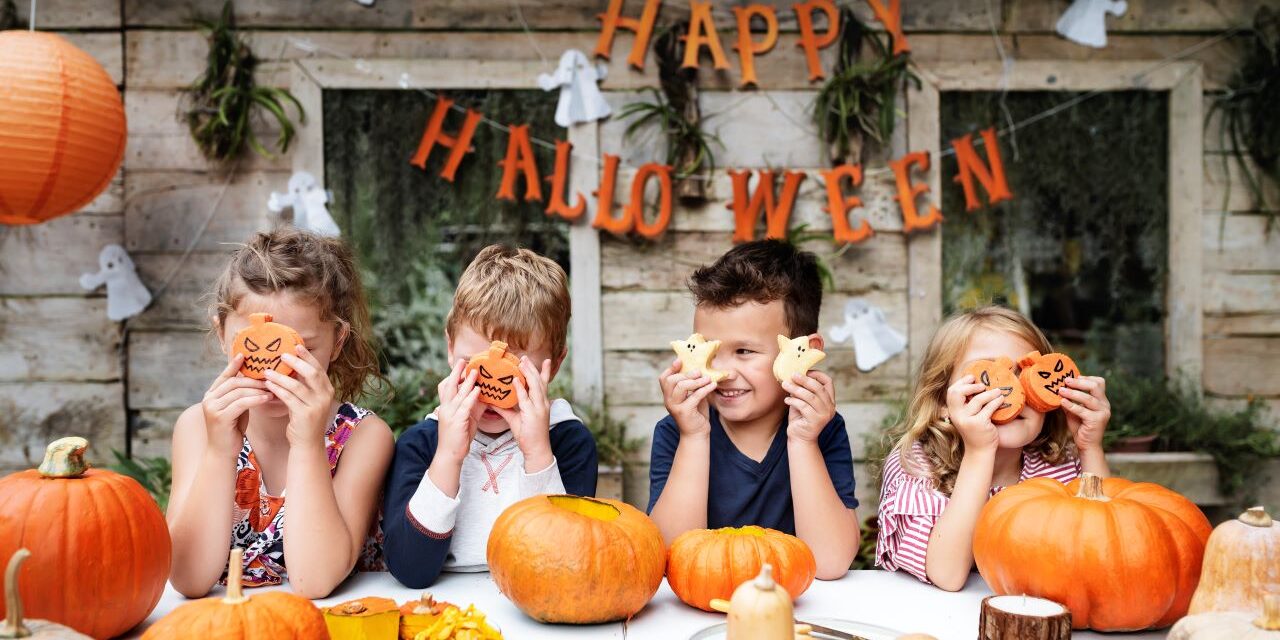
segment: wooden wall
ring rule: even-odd
[[[203,160],[180,121],[182,89],[200,74],[206,47],[190,18],[214,6],[191,0],[44,0],[37,26],[64,32],[101,62],[122,88],[131,132],[122,176],[86,211],[39,227],[0,229],[0,364],[0,470],[31,466],[52,434],[91,433],[101,460],[112,447],[149,455],[167,453],[169,429],[178,412],[199,399],[217,367],[199,297],[218,270],[230,244],[272,224],[264,205],[271,190],[284,191],[292,159],[248,156],[229,174]],[[286,61],[302,57],[548,59],[547,70],[568,46],[591,51],[604,0],[521,0],[525,34],[513,0],[378,0],[373,9],[337,0],[238,0],[237,15],[260,58],[261,82],[287,87]],[[1280,410],[1280,230],[1266,234],[1235,167],[1224,169],[1214,124],[1205,134],[1204,245],[1204,391],[1216,405],[1233,406],[1254,395]],[[646,436],[662,413],[654,377],[668,357],[666,342],[688,334],[693,309],[681,282],[689,271],[730,247],[729,179],[719,175],[706,208],[677,211],[671,232],[649,247],[607,238],[602,245],[602,302],[607,401],[637,435]],[[1097,51],[1069,43],[1051,32],[1067,0],[992,0],[958,5],[950,0],[903,0],[904,22],[916,60],[998,59],[993,27],[1009,57],[1018,60],[1159,60],[1250,20],[1256,0],[1131,0],[1126,16],[1112,19],[1109,47]],[[736,58],[732,73],[703,73],[703,112],[725,143],[721,167],[823,167],[807,112],[813,89],[805,81],[788,2],[776,1],[785,31],[774,51],[756,60],[765,94],[735,92]],[[827,298],[822,317],[826,328],[837,322],[849,295],[865,296],[885,309],[889,322],[906,331],[906,244],[885,185],[870,178],[862,193],[877,236],[833,261],[838,289]],[[871,374],[856,374],[848,346],[832,348],[829,369],[837,374],[839,405],[849,423],[855,451],[909,382],[905,356],[896,358]],[[153,308],[128,323],[128,331],[106,319],[102,293],[87,294],[78,286],[79,273],[95,271],[97,251],[111,241],[126,246],[153,291],[174,274]],[[629,91],[654,82],[652,61],[644,75],[623,67],[631,39],[621,33],[605,86],[614,105],[625,103]],[[1226,39],[1193,54],[1205,67],[1205,91],[1221,92],[1236,64],[1236,43]],[[817,229],[829,228],[816,175],[809,175],[794,219]],[[623,145],[620,124],[611,122],[601,127],[601,147],[634,163],[655,153],[643,140]],[[633,469],[628,499],[642,503],[647,497],[647,469],[642,462]],[[733,36],[731,2],[716,2],[727,48]],[[182,254],[207,216],[210,227],[184,262]],[[667,0],[663,16],[683,14],[684,2]]]

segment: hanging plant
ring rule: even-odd
[[[666,163],[674,168],[675,194],[685,204],[705,203],[707,182],[715,169],[715,159],[711,144],[724,147],[718,137],[702,130],[697,87],[697,69],[681,69],[683,54],[682,38],[687,31],[687,23],[680,23],[664,29],[654,41],[654,51],[658,66],[661,91],[648,87],[654,101],[630,103],[618,111],[618,118],[638,117],[626,128],[625,136],[629,139],[636,131],[656,123],[665,135],[667,144]]]
[[[206,34],[210,46],[204,73],[187,91],[191,106],[186,113],[186,119],[193,138],[206,157],[221,162],[238,157],[247,145],[265,157],[273,157],[258,139],[252,127],[255,117],[262,118],[262,110],[274,118],[279,128],[275,146],[281,153],[286,152],[294,136],[295,128],[286,111],[286,104],[291,103],[297,110],[299,121],[305,123],[305,112],[295,97],[285,89],[257,86],[254,75],[258,60],[235,28],[232,2],[228,0],[216,22],[200,21],[197,26]]]
[[[1230,158],[1234,158],[1252,194],[1254,207],[1259,210],[1270,210],[1266,227],[1269,233],[1275,221],[1280,202],[1268,203],[1266,182],[1280,191],[1280,119],[1276,118],[1276,105],[1280,103],[1280,14],[1262,6],[1256,14],[1252,42],[1244,57],[1241,67],[1231,82],[1227,91],[1213,101],[1206,122],[1217,112],[1221,112],[1220,144],[1230,151],[1223,156],[1224,174]],[[1223,209],[1226,210],[1229,187],[1224,195]]]
[[[919,87],[919,79],[909,68],[910,54],[891,55],[892,36],[886,36],[890,44],[885,44],[877,34],[871,31],[846,7],[840,10],[842,25],[836,62],[831,76],[820,88],[814,104],[814,119],[821,137],[827,144],[832,165],[861,162],[867,137],[883,148],[892,135],[895,123],[897,94],[905,81],[912,81]],[[871,43],[873,55],[868,58],[861,56],[864,40]]]

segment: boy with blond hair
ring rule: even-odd
[[[451,372],[438,384],[439,406],[433,413],[399,437],[385,490],[383,527],[385,556],[391,573],[408,588],[425,588],[434,582],[442,570],[469,572],[487,570],[486,551],[488,536],[496,518],[508,506],[532,495],[558,493],[590,496],[595,494],[598,465],[596,445],[590,433],[564,399],[548,400],[547,390],[565,357],[570,305],[566,273],[553,261],[528,250],[492,245],[482,250],[461,276],[445,326]],[[464,374],[469,358],[487,351],[492,340],[503,340],[519,358],[525,384],[515,381],[518,405],[510,410],[479,402],[478,369]]]

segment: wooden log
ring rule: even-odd
[[[979,625],[979,640],[1065,640],[1071,637],[1071,614],[1064,606],[1049,600],[1028,596],[1005,595],[1001,596],[988,596],[982,600]]]

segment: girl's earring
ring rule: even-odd
[[[944,424],[948,425],[952,424],[948,415],[943,415],[941,419]]]

